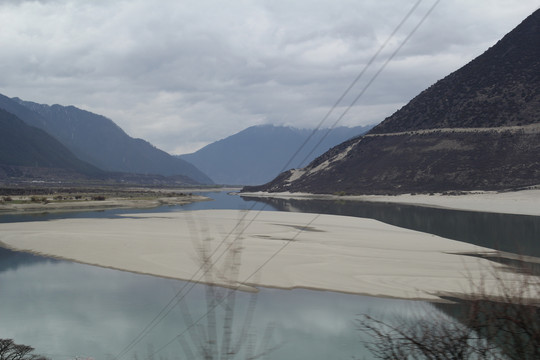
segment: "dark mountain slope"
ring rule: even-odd
[[[364,194],[391,194],[415,192],[436,192],[454,190],[497,190],[535,185],[540,183],[540,133],[516,134],[512,132],[458,133],[430,134],[387,136],[374,137],[370,136],[344,143],[321,156],[304,169],[285,172],[268,184],[258,187],[245,187],[243,191],[296,192]]]
[[[104,172],[89,164],[77,159],[64,145],[42,130],[28,125],[14,115],[0,108],[0,178],[4,177],[9,174],[20,173],[29,173],[60,172],[71,177],[90,177],[103,176]]]
[[[280,172],[291,157],[314,131],[309,129],[300,129],[281,126],[264,125],[250,127],[238,133],[208,145],[196,152],[180,156],[190,162],[207,174],[216,182],[222,184],[258,184],[270,181]],[[330,148],[352,137],[365,133],[370,127],[339,127],[334,129],[323,139],[329,129],[320,129],[312,136],[306,146],[292,160],[289,165],[294,166],[304,166]],[[310,154],[313,148],[320,141],[320,145]]]
[[[199,183],[207,184],[212,183],[211,179],[191,164],[185,161],[174,157],[158,149],[142,139],[134,139],[129,136],[111,120],[102,116],[70,106],[66,107],[58,105],[49,106],[21,100],[17,98],[11,99],[0,95],[0,108],[7,109],[18,116],[28,124],[41,128],[61,142],[79,158],[95,166],[107,171],[141,174],[153,174],[167,176],[183,175],[188,177]]]
[[[423,129],[464,127],[490,127],[520,125],[537,123],[540,115],[540,11],[536,11],[519,26],[484,53],[457,71],[449,75],[421,93],[403,108],[374,128],[372,133],[396,132]]]
[[[257,187],[246,187],[244,191],[283,191],[325,193],[396,193],[459,190],[498,190],[530,186],[540,184],[540,11],[539,9],[484,54],[423,92],[364,136],[343,143],[327,152],[303,169],[286,171],[268,184]]]
[[[46,120],[42,116],[27,108],[19,104],[19,103],[4,95],[0,94],[0,109],[6,110],[8,112],[15,115],[29,125],[39,128],[43,130],[46,126]]]

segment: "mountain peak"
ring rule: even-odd
[[[372,133],[386,133],[443,128],[478,128],[527,125],[537,122],[540,117],[540,98],[537,93],[540,88],[540,45],[540,10],[537,10],[513,30],[482,54],[458,70],[443,78],[411,100],[408,104],[386,119],[372,130]]]
[[[436,192],[455,190],[499,190],[532,186],[540,183],[540,11],[537,10],[486,52],[425,90],[363,137],[350,140],[330,150],[302,169],[285,172],[269,183],[258,187],[246,187],[244,191],[295,192],[367,194],[381,193]]]
[[[0,94],[0,107],[16,115],[27,124],[45,131],[65,146],[78,158],[100,169],[110,172],[165,176],[185,176],[192,183],[198,183],[209,184],[213,183],[211,179],[190,163],[172,156],[143,140],[130,137],[117,125],[111,120],[105,117],[73,106],[51,105],[46,105],[14,98],[11,99]]]

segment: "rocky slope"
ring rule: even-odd
[[[302,169],[288,170],[266,185],[247,187],[243,191],[296,192],[366,194],[375,193],[435,192],[453,190],[500,190],[524,187],[540,184],[540,10],[537,10],[485,53],[424,91],[406,105],[373,129],[367,135],[350,140],[333,148]]]

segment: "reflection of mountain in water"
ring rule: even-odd
[[[16,270],[22,267],[27,266],[31,266],[43,263],[57,263],[61,260],[57,260],[35,255],[29,253],[19,252],[14,251],[0,247],[0,273],[12,270]]]
[[[433,234],[443,237],[503,251],[524,255],[540,257],[540,217],[534,216],[462,211],[397,204],[353,201],[280,199],[274,198],[252,198],[248,199],[264,202],[279,210],[330,214],[370,218],[400,227]]]

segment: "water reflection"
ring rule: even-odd
[[[128,345],[185,283],[180,281],[165,279],[62,261],[54,261],[36,256],[2,250],[1,261],[17,261],[19,265],[3,269],[0,273],[1,292],[0,297],[0,337],[13,338],[17,343],[32,344],[38,351],[55,359],[72,359],[76,356],[91,356],[97,359],[112,358]],[[282,344],[267,359],[347,359],[366,355],[353,322],[357,314],[367,312],[377,315],[383,313],[403,313],[423,307],[421,303],[306,290],[285,291],[274,289],[262,289],[257,297],[256,312],[252,323],[253,333],[260,335],[268,324],[274,324],[273,345]],[[187,328],[179,309],[175,308],[155,329],[127,354],[126,359],[143,358],[161,347]],[[187,303],[193,318],[197,319],[206,312],[204,286],[196,286],[183,301]],[[159,352],[163,358],[176,359],[182,353],[176,340]],[[242,316],[250,295],[246,293],[238,293],[238,316]]]
[[[280,211],[270,204],[266,204],[256,200],[244,199],[238,196],[234,196],[222,191],[209,191],[196,193],[194,194],[207,197],[212,201],[202,201],[189,204],[160,206],[154,208],[132,209],[114,209],[85,211],[85,210],[65,212],[54,212],[23,214],[0,214],[0,223],[20,222],[41,221],[46,221],[55,219],[78,218],[109,218],[125,214],[148,213],[158,213],[178,211],[193,210],[227,209],[250,210],[257,210]]]
[[[76,356],[91,356],[97,359],[111,359],[133,340],[186,283],[180,281],[130,273],[44,258],[27,254],[0,250],[0,337],[12,338],[18,343],[28,344],[54,359],[72,359]],[[0,221],[30,221],[72,217],[113,217],[121,214],[210,209],[234,209],[299,211],[368,217],[398,226],[436,234],[445,237],[504,250],[540,256],[540,217],[476,213],[391,204],[365,203],[346,201],[320,201],[264,199],[246,199],[221,192],[203,194],[216,200],[183,205],[138,210],[127,209],[32,216],[0,216]],[[267,359],[330,359],[371,358],[363,346],[354,322],[358,314],[367,313],[377,317],[390,318],[394,315],[415,317],[428,313],[425,307],[432,308],[428,303],[376,298],[300,289],[291,291],[262,288],[257,298],[257,310],[253,321],[254,333],[261,334],[269,323],[275,325],[273,344],[282,344]],[[162,322],[128,353],[125,359],[143,358],[171,341],[155,358],[176,359],[183,354],[175,337],[187,328],[179,308],[175,308]],[[204,286],[195,286],[185,300],[195,320],[206,312]],[[239,315],[245,310],[249,294],[238,293]],[[445,313],[452,314],[460,309],[444,307]]]
[[[14,271],[21,267],[30,266],[37,264],[44,263],[54,263],[58,261],[56,260],[39,256],[36,256],[24,253],[16,252],[0,247],[0,272]]]
[[[266,198],[248,198],[252,201],[255,200],[260,201],[280,210],[331,214],[371,218],[393,225],[409,229],[430,233],[447,238],[504,251],[525,255],[540,257],[540,217],[534,216],[489,213],[453,210],[433,208],[399,204],[351,201],[319,200],[274,199]]]
[[[214,200],[212,201],[197,202],[189,204],[183,206],[182,209],[187,210],[199,210],[222,209],[254,210],[260,210],[277,211],[281,210],[271,204],[267,204],[256,199],[248,199],[232,194],[232,195],[227,192],[218,191],[216,192],[205,192],[195,193],[198,195],[205,196]]]

